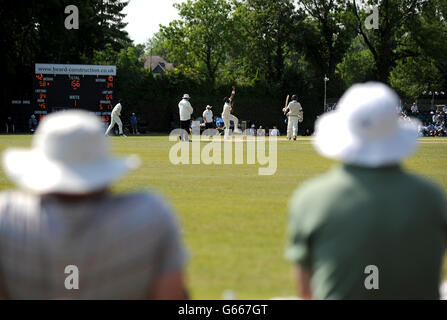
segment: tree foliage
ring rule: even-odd
[[[161,35],[166,39],[167,55],[174,62],[178,64],[180,63],[197,68],[205,77],[208,83],[214,86],[219,68],[223,65],[227,49],[231,42],[233,32],[230,14],[231,6],[224,0],[199,0],[195,1],[189,0],[186,2],[174,5],[179,11],[181,19],[173,21],[168,26],[161,26]]]
[[[358,25],[358,30],[374,59],[375,63],[375,79],[384,82],[389,82],[389,78],[391,71],[399,60],[418,54],[408,44],[408,28],[417,18],[421,7],[426,4],[429,0],[367,0],[361,1],[362,6],[358,6],[355,0],[351,0],[351,7],[357,19]],[[367,13],[365,9],[373,7],[378,8],[379,26],[377,30],[372,29],[368,31],[364,26],[366,19],[371,12]]]

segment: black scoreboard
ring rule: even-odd
[[[116,66],[97,66],[73,65],[36,64],[36,72],[34,80],[34,114],[41,118],[49,113],[64,110],[77,109],[81,109],[89,111],[101,116],[103,121],[108,122],[113,108],[116,71]]]

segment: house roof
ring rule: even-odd
[[[164,71],[169,71],[174,69],[174,65],[173,64],[166,61],[163,57],[159,56],[145,56],[145,65],[144,63],[145,68],[149,68],[150,66],[151,71],[154,71],[157,67],[158,66],[162,67]]]

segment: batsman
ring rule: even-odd
[[[287,134],[287,139],[290,140],[293,136],[293,140],[297,140],[298,130],[298,123],[303,121],[303,110],[300,103],[296,101],[298,100],[296,95],[292,95],[290,104],[288,101],[289,95],[286,100],[286,105],[282,112],[286,115],[288,119]]]

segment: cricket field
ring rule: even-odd
[[[169,158],[169,150],[176,142],[170,142],[167,135],[153,136],[111,137],[114,154],[119,155],[138,154],[142,161],[142,166],[114,185],[113,192],[130,192],[145,189],[156,190],[168,199],[178,215],[184,240],[189,252],[187,271],[188,288],[193,299],[221,299],[224,290],[234,290],[237,299],[265,299],[295,295],[295,283],[292,265],[283,258],[286,241],[287,205],[293,190],[306,180],[322,173],[330,168],[334,163],[317,155],[308,139],[301,138],[296,142],[280,139],[277,144],[277,169],[275,174],[270,176],[258,175],[259,164],[209,165],[173,165]],[[416,154],[405,162],[404,166],[411,171],[435,180],[447,191],[447,138],[423,138]],[[9,147],[30,147],[30,135],[1,135],[0,140],[0,152]],[[14,188],[1,171],[0,176],[0,190]],[[443,278],[447,278],[447,263],[443,269]],[[202,142],[201,149],[207,144]]]

